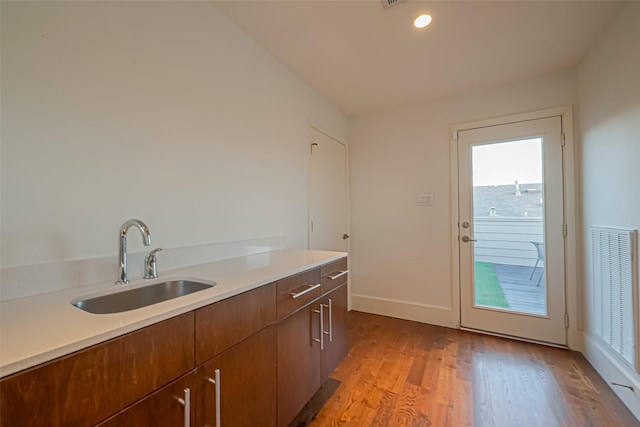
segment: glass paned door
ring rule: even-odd
[[[542,138],[528,139],[475,145],[471,146],[473,208],[474,252],[474,305],[506,310],[543,315],[547,315],[544,249],[544,182],[543,173]]]
[[[562,151],[560,117],[548,118],[460,131],[458,136],[459,206],[461,325],[466,328],[564,345],[566,341],[564,322],[564,265]]]

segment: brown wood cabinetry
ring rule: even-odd
[[[193,426],[195,421],[196,375],[193,370],[191,373],[167,385],[119,413],[99,424],[100,427],[126,427],[149,426],[160,427]]]
[[[306,305],[321,296],[320,268],[316,268],[299,274],[277,281],[277,318],[280,320]]]
[[[178,426],[183,425],[216,426],[217,417],[224,427],[259,427],[287,426],[346,355],[347,265],[344,258],[158,323],[30,369],[0,379],[0,426]]]
[[[92,425],[193,369],[193,311],[156,324],[137,331],[5,378],[0,383],[0,424],[4,426],[81,426]]]
[[[220,408],[220,425],[238,427],[268,427],[276,425],[276,326],[272,325],[217,356],[198,369],[199,391],[196,410],[198,426],[216,426],[217,408]]]
[[[319,339],[319,315],[316,311],[319,307],[319,301],[305,307],[282,321],[278,325],[278,344],[277,355],[278,377],[278,425],[282,427],[288,426],[290,422],[319,388],[321,384],[319,365],[320,361],[320,343],[314,340]]]
[[[275,282],[261,287],[218,302],[196,310],[195,336],[196,340],[196,364],[199,365],[269,325],[276,321]]]
[[[348,347],[346,332],[347,332],[347,285],[343,284],[322,298],[321,302],[325,311],[325,316],[323,316],[324,325],[323,329],[324,337],[323,349],[321,352],[321,379],[323,383],[328,379],[330,375],[347,355]]]
[[[321,276],[322,294],[325,294],[343,284],[347,283],[347,276],[348,272],[347,265],[347,258],[343,258],[321,266]]]
[[[285,299],[285,294],[279,292],[278,304],[284,303],[292,314],[278,322],[278,344],[277,355],[278,377],[278,427],[287,427],[290,423],[343,359],[348,351],[346,334],[347,300],[347,275],[346,258],[322,267],[322,287],[327,282],[327,288],[330,292],[312,300],[300,309]],[[279,309],[278,313],[286,316],[287,311]],[[290,310],[292,306],[299,311]],[[289,293],[289,299],[293,299]]]

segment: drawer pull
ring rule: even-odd
[[[322,285],[320,284],[316,284],[314,285],[307,285],[308,287],[302,291],[297,293],[292,293],[290,294],[293,299],[295,299],[301,296],[318,288]]]
[[[220,369],[215,369],[214,374],[214,378],[207,378],[207,381],[215,385],[215,400],[214,404],[215,404],[216,415],[215,426],[217,427],[221,427],[221,408],[220,410],[221,402],[220,389],[221,385],[220,374]]]
[[[335,280],[349,273],[349,270],[344,270],[346,271],[341,271],[337,274],[328,276],[330,280]]]
[[[184,391],[184,399],[180,398],[178,398],[178,402],[184,406],[184,427],[190,427],[190,421],[191,397],[191,393],[190,388],[185,388]]]

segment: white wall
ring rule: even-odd
[[[451,229],[453,214],[450,207],[450,125],[465,122],[572,104],[576,103],[575,72],[568,71],[539,77],[523,83],[510,84],[483,91],[358,117],[350,120],[351,222],[352,240],[351,270],[353,308],[393,316],[453,327],[457,322],[457,301],[453,301],[455,283],[453,279]],[[433,206],[416,206],[416,194],[433,193],[435,202]]]
[[[629,2],[596,45],[592,48],[580,66],[578,74],[579,92],[579,125],[582,144],[581,150],[583,231],[583,276],[587,287],[584,304],[588,324],[588,316],[590,296],[589,291],[592,281],[592,268],[589,239],[591,226],[607,226],[640,229],[640,24],[640,3]],[[585,355],[607,381],[633,385],[636,391],[618,387],[613,389],[640,419],[640,376],[610,357],[587,330],[586,334],[587,342]]]
[[[117,254],[117,229],[127,218],[141,218],[151,229],[154,246],[174,247],[284,235],[291,247],[306,247],[307,197],[307,151],[309,122],[346,143],[347,119],[316,94],[206,2],[45,2],[2,2],[2,208],[1,215],[2,266],[28,265]],[[129,238],[131,250],[143,247],[139,236]]]

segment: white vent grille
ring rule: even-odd
[[[637,309],[636,299],[638,295],[637,290],[637,267],[634,260],[634,253],[637,230],[627,230],[597,227],[592,227],[591,233],[593,270],[593,288],[592,301],[593,331],[616,353],[638,371],[637,366],[638,359],[635,346],[636,341]]]
[[[382,2],[382,4],[385,9],[395,5],[403,2],[407,0],[381,0]]]

